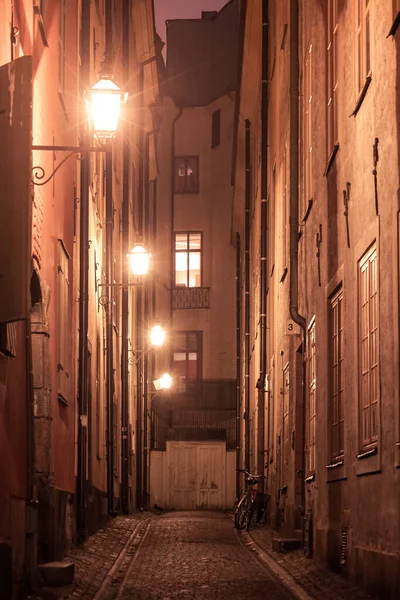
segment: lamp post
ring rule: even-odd
[[[77,504],[77,529],[79,538],[86,539],[86,491],[88,408],[88,349],[87,345],[88,327],[88,290],[89,244],[88,234],[89,220],[89,153],[106,153],[106,270],[108,283],[112,281],[112,235],[113,219],[112,196],[112,139],[116,133],[121,105],[126,99],[126,95],[108,78],[103,77],[93,88],[86,92],[86,106],[88,114],[89,131],[98,144],[94,146],[89,143],[88,127],[83,127],[82,144],[78,146],[32,145],[32,151],[67,152],[67,154],[48,177],[40,164],[32,168],[32,184],[38,186],[42,186],[48,183],[62,166],[66,162],[74,155],[81,155],[80,231],[79,320],[78,400],[78,443]],[[112,396],[113,359],[111,350],[107,354],[107,385],[108,435],[112,441],[113,431]],[[109,512],[113,514],[113,459],[111,442],[111,451],[108,443],[107,470],[107,489]],[[107,312],[107,348],[112,348],[111,303]],[[85,24],[88,20],[88,10],[85,9]],[[111,288],[106,297],[111,301]]]

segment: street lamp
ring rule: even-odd
[[[166,390],[170,389],[172,382],[172,378],[168,373],[164,373],[159,379],[153,381],[154,386],[157,391],[160,390]]]
[[[90,90],[86,92],[86,105],[90,125],[96,137],[102,139],[108,139],[113,137],[117,129],[121,105],[125,103],[128,95],[122,91],[109,77],[102,77]]]
[[[141,244],[135,244],[129,254],[129,263],[132,274],[137,276],[142,275],[147,275],[149,268],[149,266],[151,255]]]
[[[152,346],[154,346],[158,347],[163,345],[165,340],[165,331],[161,325],[157,324],[152,327],[150,331],[150,341]]]

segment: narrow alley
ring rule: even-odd
[[[138,600],[192,598],[198,600],[218,599],[223,600],[240,600],[248,598],[255,600],[267,597],[271,600],[284,600],[291,597],[275,579],[251,554],[238,540],[229,515],[213,512],[188,512],[168,513],[160,517],[143,522],[139,531],[140,541],[134,538],[132,542],[132,548],[128,549],[126,562],[122,565],[114,584],[110,586],[109,591],[102,596],[102,600],[131,599]]]

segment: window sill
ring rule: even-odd
[[[316,476],[314,471],[314,473],[312,473],[308,476],[305,478],[304,482],[307,484],[309,484],[315,481]]]
[[[40,7],[38,5],[34,4],[34,12],[37,17],[38,21],[38,25],[41,36],[44,46],[48,48],[49,46],[47,38],[44,24],[42,15],[40,11]]]
[[[399,11],[396,16],[387,36],[387,37],[394,36],[400,24],[400,11]]]
[[[339,457],[341,458],[333,459],[330,464],[326,465],[327,473],[327,483],[339,481],[347,479],[345,469],[345,464],[344,457]]]
[[[362,451],[356,456],[357,461],[355,467],[356,475],[359,476],[367,475],[381,472],[381,466],[380,455],[378,450],[378,446]]]
[[[368,90],[372,81],[372,76],[367,76],[363,87],[358,96],[355,107],[353,111],[349,116],[353,116],[355,117],[360,109],[363,102],[366,96]]]
[[[334,145],[332,150],[329,156],[324,174],[325,178],[327,176],[335,160],[335,158],[337,154],[340,147],[339,143],[338,143]]]

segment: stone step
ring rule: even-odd
[[[282,552],[286,552],[299,549],[301,548],[301,540],[296,537],[288,537],[276,536],[272,538],[272,547],[274,551],[282,553]]]
[[[71,584],[74,578],[74,563],[67,561],[55,561],[53,562],[45,563],[38,566],[40,576],[44,584],[50,586],[65,586]]]

